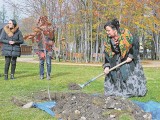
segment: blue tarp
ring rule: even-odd
[[[48,101],[50,102],[37,103],[33,103],[33,105],[32,106],[36,108],[38,108],[42,110],[43,110],[49,114],[54,117],[55,115],[55,113],[50,109],[53,108],[56,104],[56,102],[54,101]]]
[[[160,103],[152,101],[144,102],[134,101],[132,101],[136,104],[146,112],[150,112],[152,115],[152,120],[160,120]]]

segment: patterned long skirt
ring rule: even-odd
[[[110,74],[106,75],[104,84],[105,94],[107,96],[117,96],[126,97],[141,96],[145,96],[145,95],[147,92],[146,83],[146,79],[144,75],[143,69],[140,63],[138,61],[135,66],[133,71],[128,67],[125,68],[126,73],[122,74],[120,74],[124,72],[123,71],[117,70],[116,73],[116,78],[115,76]],[[126,77],[128,78],[124,80],[123,77],[123,75],[127,75],[128,72],[129,74],[130,72],[129,76]]]

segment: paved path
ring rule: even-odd
[[[102,66],[102,63],[86,63],[88,64],[84,63],[77,63],[63,62],[56,62],[52,61],[52,64],[69,65],[77,65],[92,66]],[[149,60],[142,60],[141,62],[143,67],[160,67],[160,60],[153,60],[155,61]],[[38,58],[32,57],[19,57],[17,60],[17,61],[22,62],[37,63],[39,63]]]
[[[65,62],[58,62],[52,61],[52,64],[67,65],[78,65],[91,66],[102,66],[102,64],[100,63],[79,63]],[[38,58],[28,58],[24,57],[26,58],[21,57],[17,59],[17,61],[22,62],[36,63],[40,63],[39,62]]]

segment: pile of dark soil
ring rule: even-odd
[[[67,120],[127,120],[151,120],[151,114],[149,113],[144,112],[144,111],[131,101],[127,99],[119,97],[115,97],[111,96],[112,97],[107,97],[103,95],[96,94],[76,93],[52,93],[51,95],[51,99],[56,101],[58,103],[57,104],[53,109],[56,115],[55,117],[58,119]],[[49,101],[47,93],[40,94],[34,95],[34,99],[36,99],[44,101],[44,100]]]
[[[56,114],[57,119],[58,118],[62,118],[62,120],[123,120],[127,118],[129,120],[151,120],[151,115],[150,113],[146,113],[140,108],[131,101],[130,100],[118,97],[106,97],[102,95],[91,95],[83,93],[68,93],[61,96],[62,99],[57,101],[57,103],[56,107],[53,108],[53,110]]]
[[[68,83],[68,89],[71,90],[81,90],[82,89],[78,84],[74,83],[70,83],[69,85]]]

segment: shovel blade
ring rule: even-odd
[[[78,84],[82,89],[84,86],[84,84]]]

